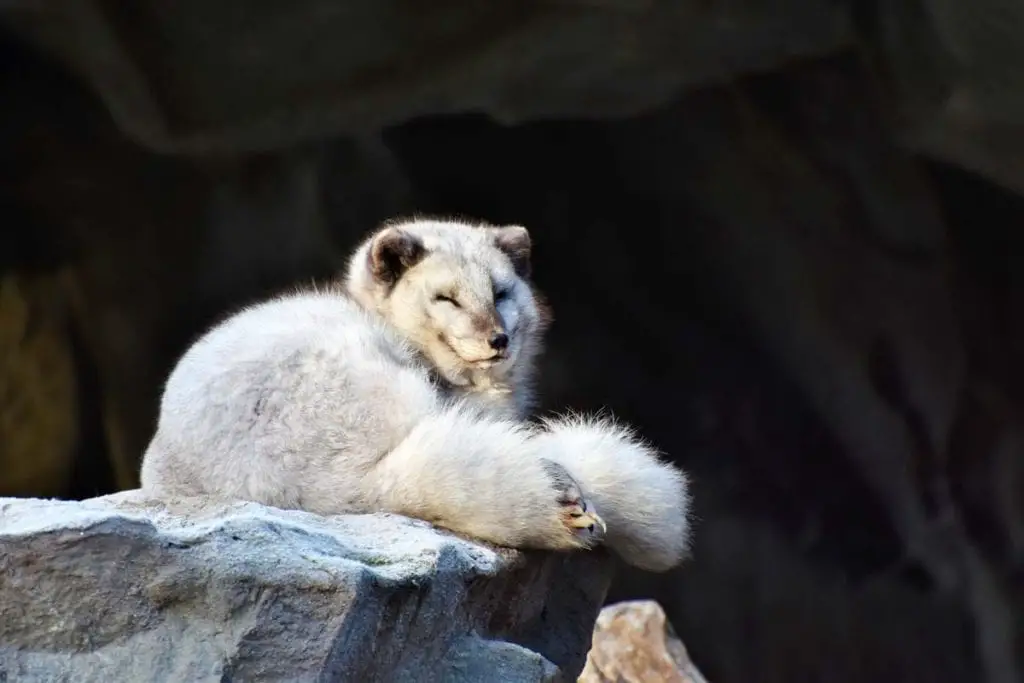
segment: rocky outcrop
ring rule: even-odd
[[[108,108],[121,129],[143,145],[163,152],[200,153],[268,150],[345,132],[372,131],[422,115],[480,110],[508,123],[547,118],[605,118],[636,114],[671,100],[678,91],[782,67],[795,58],[818,57],[858,45],[879,64],[904,123],[901,138],[907,146],[980,172],[1019,192],[1024,191],[1024,165],[1020,164],[1024,91],[1019,66],[1024,54],[1017,39],[1024,24],[1024,12],[1012,0],[980,0],[969,8],[955,0],[834,1],[804,0],[709,2],[702,0],[550,0],[530,4],[449,2],[411,9],[399,0],[363,1],[298,0],[286,10],[237,0],[216,3],[139,1],[123,7],[97,1],[9,0],[0,4],[0,23],[72,68]]]
[[[610,578],[603,552],[559,555],[488,548],[441,532],[426,523],[388,515],[324,517],[243,503],[222,506],[185,499],[164,505],[131,491],[81,502],[0,498],[0,679],[21,682],[71,680],[77,683],[120,681],[444,681],[528,683],[574,679],[583,667],[593,625]]]
[[[660,578],[623,571],[612,593],[615,598],[654,597],[716,683],[891,680],[913,683],[1016,683],[1024,677],[1024,356],[1023,201],[1021,9],[1009,0],[783,0],[550,0],[532,3],[298,1],[283,7],[233,0],[218,3],[9,0],[0,4],[0,142],[0,344],[11,360],[0,373],[0,494],[85,496],[137,486],[138,460],[151,432],[162,378],[202,327],[251,299],[325,273],[376,220],[408,210],[454,212],[528,224],[536,235],[536,275],[556,314],[538,387],[546,409],[613,409],[694,474],[700,530],[691,565]]]
[[[371,131],[425,114],[483,111],[508,121],[548,117],[597,118],[635,113],[669,99],[678,88],[722,80],[739,72],[776,67],[796,55],[820,55],[852,42],[849,17],[826,0],[780,0],[769,5],[748,0],[725,4],[693,0],[552,0],[531,3],[459,1],[413,6],[399,0],[297,0],[282,8],[239,0],[172,3],[142,0],[122,9],[92,0],[69,3],[35,0],[29,3],[0,3],[0,20],[74,69],[104,103],[122,130],[148,148],[177,153],[239,152],[272,149],[342,132]]]
[[[598,617],[594,632],[592,647],[578,683],[642,683],[656,681],[663,683],[708,683],[690,659],[687,650],[667,622],[665,614],[657,602],[646,600],[617,603],[604,608]]]

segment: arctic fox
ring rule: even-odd
[[[166,381],[156,432],[143,458],[141,487],[160,495],[199,495],[248,500],[327,515],[384,511],[417,518],[496,545],[561,550],[592,547],[602,541],[632,565],[660,572],[679,564],[687,552],[689,497],[686,477],[625,428],[606,420],[575,416],[532,425],[524,420],[531,404],[531,379],[547,317],[529,280],[531,241],[527,228],[416,218],[386,223],[355,250],[343,281],[325,291],[296,292],[244,309],[207,332],[183,356]]]

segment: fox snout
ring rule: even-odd
[[[477,328],[482,333],[482,337],[486,342],[488,349],[494,352],[495,357],[501,357],[505,354],[510,342],[509,336],[497,316],[493,316],[478,323]]]
[[[498,352],[503,352],[508,347],[509,339],[508,335],[502,330],[495,330],[488,339],[488,343],[491,348]]]
[[[491,315],[478,317],[474,321],[474,327],[480,339],[486,343],[488,349],[494,352],[499,356],[504,354],[509,345],[510,339],[498,315],[495,313]]]
[[[464,336],[458,336],[451,339],[452,345],[465,360],[474,362],[498,360],[507,357],[511,340],[503,325],[497,320],[492,318],[474,320],[471,334]]]

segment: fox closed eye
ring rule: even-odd
[[[435,302],[443,302],[448,303],[456,307],[460,307],[460,304],[453,298],[447,295],[437,294],[433,297]]]
[[[511,295],[511,289],[503,289],[495,292],[494,297],[495,302],[500,302],[508,299]]]

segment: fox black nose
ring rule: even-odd
[[[489,338],[488,342],[491,348],[497,351],[503,350],[508,347],[509,339],[508,335],[502,332],[496,332]]]

